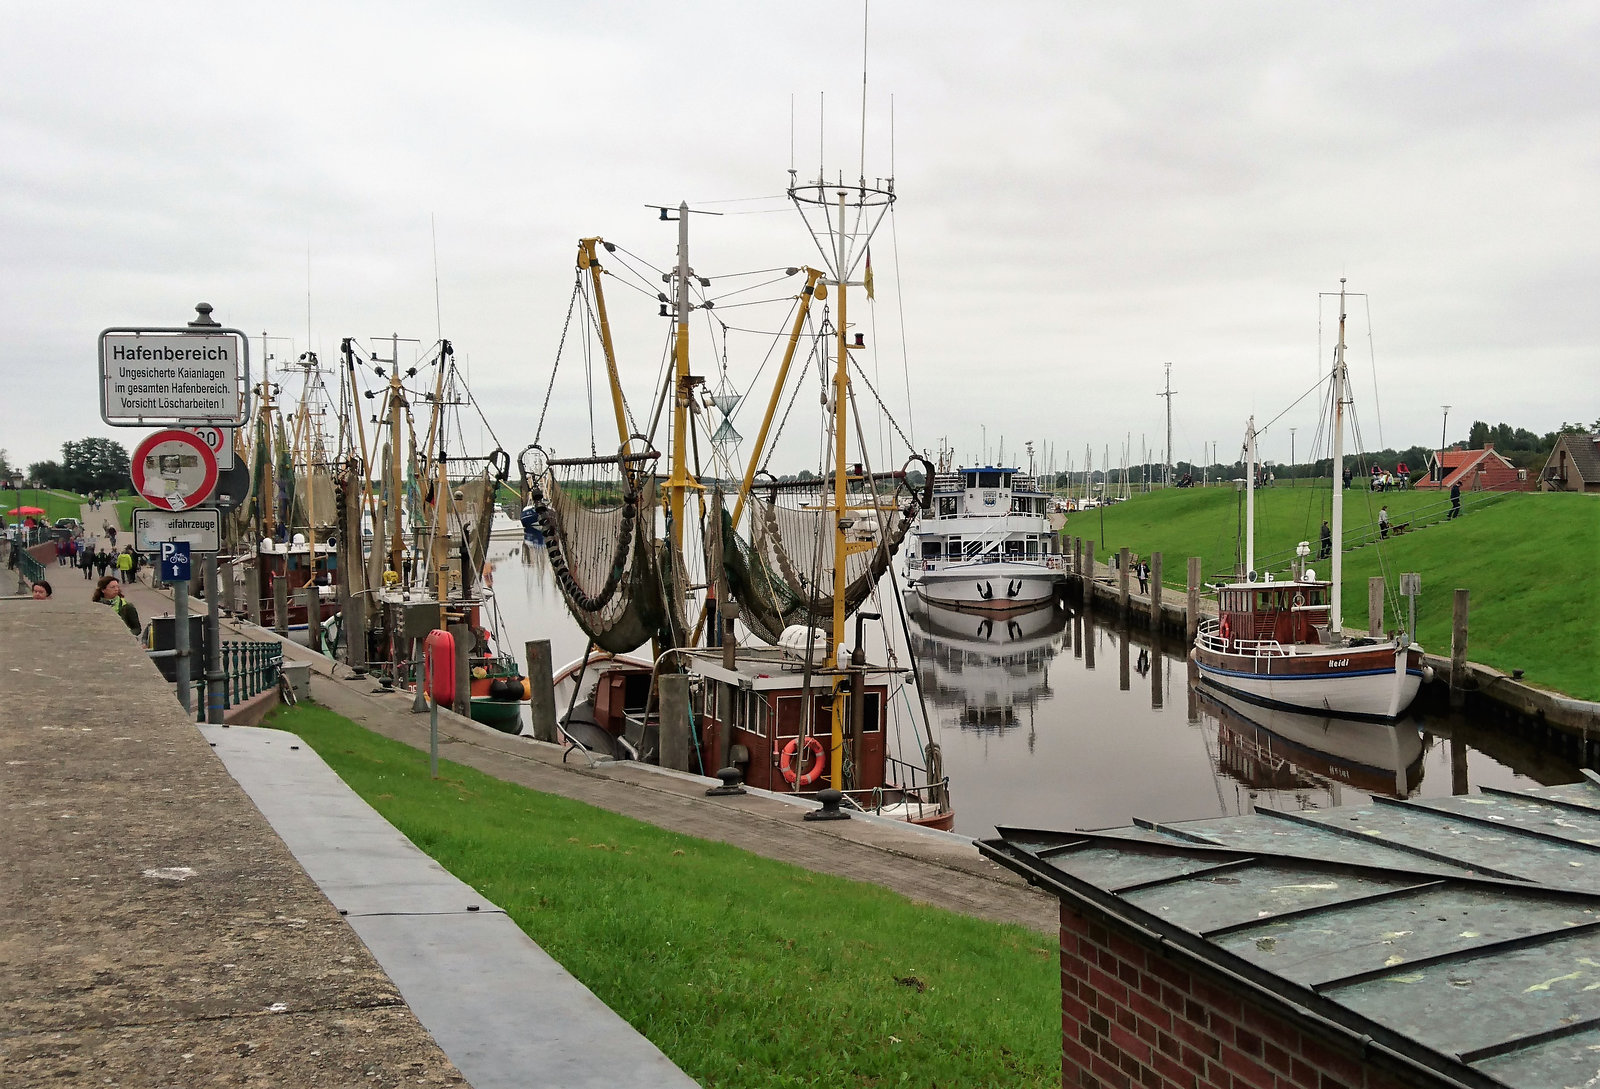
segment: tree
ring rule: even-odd
[[[1470,430],[1467,445],[1467,449],[1482,449],[1487,442],[1493,441],[1493,432],[1488,423],[1480,420],[1474,422]]]
[[[62,486],[81,492],[118,490],[127,484],[129,476],[129,453],[123,445],[113,440],[97,437],[88,437],[80,440],[63,443],[61,467],[65,480]]]
[[[27,472],[27,478],[35,487],[49,489],[58,489],[66,487],[65,474],[59,462],[53,461],[47,461],[29,464]]]

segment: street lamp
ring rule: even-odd
[[[1291,452],[1290,471],[1291,487],[1295,487],[1295,476],[1296,476],[1294,451],[1296,427],[1290,427],[1291,441]]]

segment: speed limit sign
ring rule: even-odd
[[[195,435],[209,447],[215,457],[219,471],[225,472],[233,468],[234,460],[234,429],[230,427],[221,427],[208,425],[182,426],[181,429]]]

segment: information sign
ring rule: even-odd
[[[234,428],[226,426],[203,425],[185,425],[181,429],[197,436],[210,448],[217,461],[219,472],[226,472],[234,467]]]
[[[134,544],[137,551],[144,553],[160,553],[164,544],[180,541],[186,543],[191,554],[216,554],[220,545],[221,515],[218,510],[207,508],[178,512],[140,508],[134,511]]]
[[[99,337],[99,352],[102,419],[114,426],[140,426],[206,423],[238,425],[244,421],[247,408],[248,342],[238,330],[214,329],[203,333],[174,330],[107,329]]]
[[[168,429],[153,433],[138,444],[130,459],[130,475],[135,491],[156,507],[164,510],[181,511],[205,501],[215,488],[218,472],[216,460],[209,446],[190,431]]]
[[[186,582],[191,578],[190,546],[187,541],[166,541],[160,543],[159,554],[160,579],[166,583]]]

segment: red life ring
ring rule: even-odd
[[[1220,636],[1225,645],[1231,645],[1231,625],[1228,617],[1223,617],[1220,624]]]
[[[788,783],[809,786],[820,778],[826,754],[823,744],[814,736],[809,736],[805,738],[805,747],[810,756],[809,770],[801,774],[795,768],[794,759],[799,749],[799,739],[791,739],[781,752],[780,765],[781,774]]]

